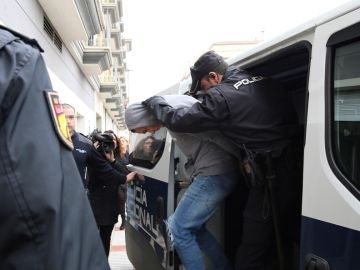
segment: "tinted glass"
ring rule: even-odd
[[[153,168],[161,158],[164,149],[166,136],[166,129],[162,128],[153,134],[147,133],[146,134],[137,136],[137,140],[134,148],[129,157],[129,162],[130,164],[146,168]]]
[[[356,188],[360,189],[360,40],[337,48],[336,47],[334,56],[333,93],[333,98],[332,137],[332,141],[335,160],[341,171]]]

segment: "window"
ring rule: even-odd
[[[360,189],[360,41],[358,40],[344,45],[335,47],[333,55],[332,94],[332,104],[331,141],[335,162],[342,173],[352,184],[355,188]]]
[[[134,136],[136,140],[135,146],[129,157],[129,163],[133,165],[142,167],[147,168],[153,168],[161,158],[164,149],[166,136],[166,128],[162,128],[153,134],[148,133],[141,135]]]
[[[55,29],[52,25],[49,19],[45,16],[44,15],[43,28],[50,38],[60,52],[62,52],[62,44],[63,44],[61,39],[59,35]]]

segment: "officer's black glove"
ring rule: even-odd
[[[163,97],[159,96],[154,96],[152,97],[150,97],[141,103],[153,112],[157,105],[168,105],[165,101]]]
[[[152,114],[166,126],[167,126],[168,122],[169,124],[172,117],[171,111],[172,113],[173,109],[166,101],[163,97],[159,96],[153,96],[142,102],[142,104],[148,108]]]

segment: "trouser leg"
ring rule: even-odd
[[[239,270],[256,270],[262,270],[266,269],[269,260],[268,255],[268,251],[273,241],[273,228],[270,216],[270,211],[269,206],[265,199],[265,194],[264,189],[256,188],[258,189],[252,188],[249,193],[248,200],[245,206],[241,242],[236,255],[236,269]]]
[[[114,225],[100,225],[99,228],[100,235],[105,252],[108,257],[110,249],[110,244],[111,236],[113,228]]]
[[[277,258],[275,242],[275,237],[270,205],[266,188],[265,186],[261,188],[251,188],[249,192],[249,196],[244,209],[244,218],[241,243],[237,251],[236,260],[236,270],[250,270],[277,269],[272,258]],[[298,245],[300,213],[301,205],[301,178],[286,154],[274,160],[274,166],[276,174],[276,178],[273,182],[273,193],[275,204],[277,210],[280,235],[282,242],[286,269],[291,269],[291,250],[294,245]]]
[[[118,204],[119,212],[119,213],[122,219],[122,224],[124,224],[125,220],[125,207],[127,196],[127,192],[126,187],[125,187],[122,185],[120,185],[118,189],[118,200],[119,206]]]
[[[204,225],[215,212],[220,203],[225,197],[234,187],[237,181],[237,173],[218,176],[197,176],[194,181],[185,193],[178,206],[173,216],[169,218],[168,227],[173,244],[177,251],[182,262],[187,270],[200,270],[205,269],[204,261],[197,237],[200,231],[201,242],[208,243],[207,245],[202,245],[203,250],[206,254],[223,253],[217,242],[213,237],[209,237],[210,233],[204,230]],[[217,262],[217,264],[227,265],[227,261]],[[210,249],[216,249],[216,252]],[[213,260],[216,258],[209,258]]]

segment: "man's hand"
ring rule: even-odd
[[[142,102],[143,105],[154,115],[157,120],[161,121],[164,125],[168,127],[167,125],[172,118],[172,113],[170,112],[175,110],[167,103],[167,102],[162,96],[154,96],[149,98]]]
[[[164,99],[163,97],[159,96],[153,96],[149,98],[142,102],[143,105],[150,109],[152,109],[156,106],[154,105],[163,104],[167,105],[167,104]]]
[[[134,180],[137,175],[137,173],[135,172],[130,172],[130,173],[126,175],[126,182],[128,183]]]
[[[145,181],[145,177],[142,175],[135,172],[129,172],[131,173],[127,174],[126,179],[126,183],[128,183],[136,179],[143,181]]]

